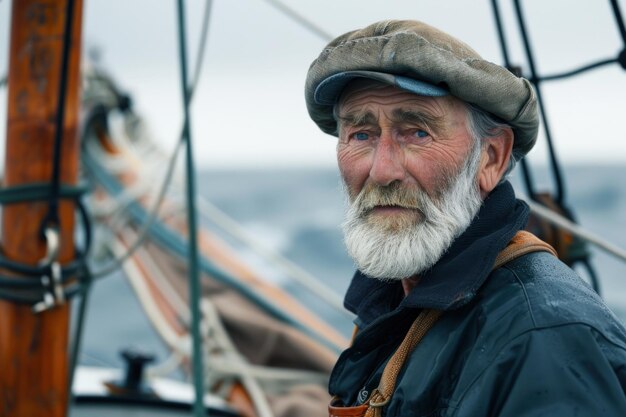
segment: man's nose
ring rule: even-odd
[[[382,186],[386,186],[397,180],[403,180],[406,174],[404,163],[403,151],[400,144],[393,138],[391,134],[383,134],[380,138],[374,153],[372,164],[370,171],[370,179]]]

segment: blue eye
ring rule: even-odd
[[[354,134],[354,138],[357,140],[362,141],[368,140],[369,138],[369,134],[365,132],[358,132]]]
[[[423,130],[417,130],[414,135],[420,138],[424,138],[428,136],[429,136],[428,132],[427,132]]]

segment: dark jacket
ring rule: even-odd
[[[528,207],[515,199],[511,185],[504,183],[491,193],[474,221],[433,268],[422,276],[418,284],[405,299],[399,282],[386,283],[356,274],[346,295],[345,306],[357,315],[358,333],[351,347],[341,355],[331,375],[329,390],[345,405],[361,404],[377,385],[385,364],[405,335],[421,308],[445,309],[444,314],[418,345],[405,364],[398,378],[393,397],[382,413],[387,416],[513,416],[626,416],[626,331],[597,295],[573,271],[546,252],[532,253],[521,257],[492,272],[491,268],[498,253],[527,221]]]

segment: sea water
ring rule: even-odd
[[[340,226],[344,211],[344,201],[336,169],[292,170],[251,170],[205,171],[198,175],[198,194],[238,222],[250,237],[272,251],[276,251],[314,276],[341,297],[347,288],[355,268],[343,246]],[[99,281],[95,286],[89,308],[81,358],[83,364],[120,366],[119,350],[128,347],[138,348],[155,354],[158,361],[167,358],[167,351],[144,315],[132,289],[120,273]],[[626,166],[581,166],[565,167],[565,200],[582,226],[602,238],[622,248],[626,248]],[[200,223],[223,236],[237,251],[243,260],[267,279],[286,289],[319,315],[348,336],[352,328],[350,320],[288,278],[284,272],[236,239],[232,239],[211,221],[205,218]],[[626,322],[626,264],[591,246],[591,261],[599,276],[602,295],[619,318]],[[549,169],[536,169],[533,176],[537,186],[537,191],[555,189]],[[518,172],[510,178],[521,196],[525,190]],[[580,274],[585,280],[588,276],[584,269],[580,269]]]

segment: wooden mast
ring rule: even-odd
[[[60,89],[60,78],[66,10],[66,0],[14,0],[12,6],[12,19],[8,82],[8,108],[4,183],[5,187],[34,183],[48,183],[51,179],[57,106]],[[29,306],[0,301],[0,416],[22,417],[39,416],[63,417],[67,408],[69,307],[66,303],[35,315]],[[48,210],[47,202],[9,204],[2,209],[2,248],[7,259],[35,265],[45,256],[46,246],[41,237],[41,223]],[[79,95],[82,1],[76,0],[75,4],[68,69],[60,176],[61,183],[74,185],[77,181],[79,148],[77,134]],[[60,236],[61,245],[59,259],[63,264],[73,258],[74,203],[61,201],[59,208]]]

